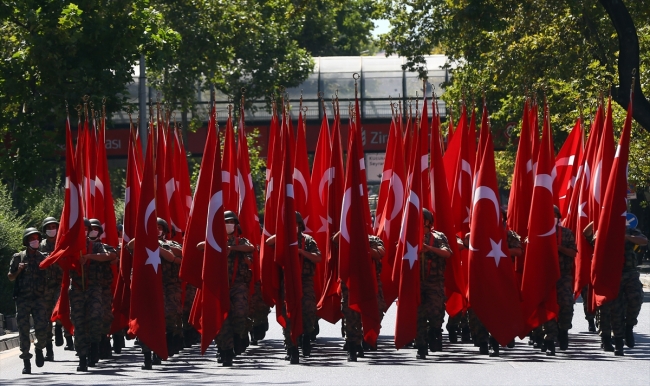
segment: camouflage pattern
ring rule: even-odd
[[[13,255],[10,263],[9,272],[14,274],[18,271],[18,267],[21,262],[26,264],[25,268],[16,278],[14,285],[18,287],[18,291],[14,292],[14,297],[16,304],[16,320],[18,325],[20,349],[21,353],[20,358],[29,359],[33,356],[29,353],[31,344],[30,333],[30,314],[33,319],[36,339],[35,346],[39,350],[45,348],[48,337],[47,332],[49,317],[47,313],[48,305],[45,296],[47,290],[46,271],[40,269],[39,264],[47,256],[39,251],[30,252],[22,251]]]
[[[110,334],[110,328],[114,318],[112,310],[113,295],[112,286],[114,276],[112,268],[114,262],[109,261],[100,263],[102,294],[103,316],[103,321],[101,333],[105,335]],[[106,251],[117,255],[116,249],[104,243],[103,245]]]
[[[582,288],[581,292],[581,296],[583,304],[583,308],[585,315],[585,320],[593,320],[595,317],[595,313],[589,312],[588,290],[588,286],[586,286]]]
[[[310,260],[301,256],[302,268],[302,287],[303,295],[302,300],[303,334],[310,334],[314,329],[317,318],[316,314],[317,308],[317,302],[314,287],[314,275],[316,271],[316,264]],[[298,248],[314,254],[320,254],[320,251],[315,241],[311,236],[304,234],[300,234],[298,238]],[[290,336],[291,328],[290,320],[286,314],[286,309],[283,303],[282,311],[284,316],[287,321],[285,329],[283,327],[283,333],[287,347],[293,347],[293,343]],[[282,287],[284,291],[284,285]]]
[[[348,293],[348,289],[345,283],[341,282],[340,284],[341,288],[341,309],[343,314],[345,326],[345,339],[348,343],[361,345],[363,339],[363,334],[361,320],[361,314],[349,308]]]
[[[187,282],[185,289],[185,296],[183,304],[182,322],[183,333],[186,337],[188,332],[195,328],[189,323],[189,319],[191,310],[194,300],[196,296],[197,288],[188,283]]]
[[[87,260],[82,269],[82,273],[74,270],[70,271],[71,283],[69,289],[69,295],[71,311],[71,320],[74,326],[75,349],[79,356],[88,355],[91,343],[100,343],[102,332],[104,325],[103,317],[104,311],[102,282],[104,284],[102,264],[94,260]],[[88,253],[105,253],[107,252],[103,244],[98,241],[94,242],[89,240],[87,242],[87,249]]]
[[[512,230],[507,230],[506,235],[507,233],[507,244],[509,249],[523,248],[522,247],[521,238],[517,233]],[[511,256],[512,261],[514,264],[516,256],[512,255]]]
[[[180,265],[174,262],[170,262],[165,259],[161,258],[161,263],[165,312],[166,331],[176,336],[182,336],[183,328],[182,315],[183,317],[182,291],[181,280],[179,276]],[[180,244],[174,241],[166,240],[159,240],[159,244],[161,248],[171,252],[171,248],[183,248]]]
[[[379,311],[380,323],[383,319],[384,314],[387,310],[387,306],[385,302],[382,283],[381,281],[382,263],[381,259],[373,259],[373,263],[375,264],[376,275],[377,289],[378,289],[377,296],[377,302]],[[378,237],[373,235],[369,235],[369,242],[370,248],[376,250],[384,247],[383,241]]]
[[[248,265],[252,260],[252,255],[248,253],[244,253],[235,251],[231,251],[228,256],[228,267],[230,290],[230,310],[226,319],[216,339],[218,347],[223,350],[234,349],[234,334],[238,335],[243,339],[247,333],[247,320],[249,304],[248,298],[249,294],[249,285],[252,275]],[[251,246],[250,242],[246,239],[242,237],[235,237],[228,235],[228,246],[241,245],[246,245]]]
[[[470,308],[468,311],[469,327],[474,340],[474,343],[479,345],[482,343],[488,344],[489,333],[485,327],[472,309]]]
[[[48,307],[46,315],[51,316],[60,295],[63,274],[63,270],[58,263],[56,263],[49,266],[46,270],[46,280],[47,284],[45,296],[45,300]],[[55,243],[51,242],[47,239],[43,239],[39,249],[42,253],[49,254],[54,250]],[[47,341],[51,343],[53,336],[52,328],[47,328]],[[61,324],[59,320],[56,324]]]
[[[450,316],[447,321],[446,328],[448,331],[453,330],[457,331],[459,334],[463,328],[469,328],[469,320],[467,311],[461,311],[454,316]]]
[[[420,285],[421,303],[418,308],[417,317],[417,324],[416,347],[426,346],[427,340],[427,327],[436,331],[440,331],[444,320],[446,296],[444,290],[444,273],[446,266],[446,259],[439,256],[431,252],[421,254],[420,258],[421,266],[421,278]],[[442,249],[452,253],[446,237],[442,232],[432,231],[424,234],[423,242],[427,245]]]
[[[611,320],[614,337],[625,338],[625,325],[634,326],[638,323],[638,317],[643,301],[644,294],[642,284],[640,280],[640,273],[636,270],[637,263],[637,259],[633,243],[626,240],[624,254],[625,259],[618,297],[612,302],[611,315]],[[625,234],[635,236],[644,236],[641,232],[636,229],[627,229]]]
[[[259,326],[268,323],[268,315],[270,312],[270,308],[264,301],[262,296],[261,287],[261,281],[255,282],[253,296],[252,294],[249,307],[249,315],[251,319],[251,326]]]

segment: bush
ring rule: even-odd
[[[27,208],[24,216],[26,227],[32,226],[40,230],[43,220],[47,217],[53,217],[59,220],[61,216],[63,208],[65,196],[65,188],[59,176],[57,178],[52,188],[46,190],[40,201],[32,207]]]
[[[22,234],[25,228],[25,220],[24,216],[19,216],[17,210],[14,208],[9,190],[4,184],[0,183],[0,313],[5,314],[15,314],[15,304],[13,298],[13,283],[8,280],[6,273],[7,273],[12,255],[22,249]]]

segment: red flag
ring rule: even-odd
[[[537,161],[538,157],[540,143],[539,138],[538,112],[538,104],[535,98],[532,103],[531,107],[529,111],[529,120],[531,139],[532,153],[533,164]],[[533,171],[535,171],[535,165],[533,165]]]
[[[182,251],[183,255],[179,275],[181,279],[198,288],[202,288],[202,281],[203,253],[195,247],[201,240],[202,242],[205,235],[204,231],[207,227],[207,216],[210,197],[210,191],[212,176],[212,170],[215,163],[215,150],[218,145],[216,141],[216,111],[213,105],[207,131],[207,137],[202,160],[201,166],[190,213]]]
[[[598,230],[591,269],[591,279],[596,305],[600,306],[617,298],[619,291],[624,261],[625,236],[627,207],[627,190],[628,184],[627,175],[633,103],[633,93],[631,90],[626,119],[613,162],[603,202],[603,208],[599,219]]]
[[[187,224],[192,204],[192,194],[190,182],[188,162],[187,161],[187,156],[183,142],[183,138],[180,129],[176,128],[175,132],[174,132],[176,140],[173,142],[177,145],[174,148],[174,158],[176,162],[175,169],[177,172],[177,183],[180,196],[184,211],[184,219],[182,223],[182,227],[183,231],[187,232]]]
[[[424,168],[421,159],[421,143],[420,139],[415,139],[413,153],[410,157],[406,206],[403,213],[394,269],[394,276],[398,283],[398,302],[395,332],[395,345],[398,350],[416,338],[417,330],[417,311],[420,304],[420,264],[418,254],[421,248],[423,231],[422,208],[422,192],[420,175]]]
[[[594,161],[591,180],[589,209],[591,221],[594,221],[594,231],[598,230],[599,222],[599,217],[605,194],[604,183],[609,180],[609,176],[613,163],[615,147],[614,143],[611,102],[611,95],[608,100],[607,110],[604,123],[603,130],[600,135],[600,144]]]
[[[157,141],[155,142],[157,146],[154,160],[155,164],[155,180],[156,193],[155,197],[156,203],[156,210],[158,217],[162,218],[169,224],[171,224],[171,219],[168,195],[168,189],[166,185],[169,175],[172,174],[172,170],[166,170],[165,163],[167,155],[166,130],[159,120],[159,124],[157,130]],[[167,239],[171,239],[171,228],[170,230],[170,234],[166,235]],[[170,185],[169,189],[173,192],[174,187]],[[153,121],[150,127],[153,130]]]
[[[582,120],[578,118],[571,132],[559,152],[555,160],[555,164],[557,171],[557,177],[554,183],[554,192],[558,196],[559,206],[562,218],[566,218],[577,175],[583,156],[583,143]]]
[[[389,133],[387,142],[385,159],[382,171],[382,176],[378,193],[378,198],[375,213],[376,217],[373,226],[374,233],[378,236],[378,229],[380,225],[380,222],[386,209],[386,204],[389,194],[390,182],[390,178],[392,174],[392,163],[394,159],[395,143],[397,139],[397,131],[399,131],[400,137],[402,133],[397,129],[397,125],[395,121],[395,117],[393,115],[389,128]],[[403,139],[401,139],[403,145]]]
[[[366,226],[366,232],[369,234],[373,234],[373,225],[371,220],[368,197],[367,176],[366,174],[365,159],[363,147],[363,142],[362,138],[366,133],[362,134],[363,129],[361,121],[361,116],[358,97],[355,90],[355,119],[351,123],[351,127],[353,122],[355,128],[354,132],[357,137],[355,141],[357,147],[357,151],[359,166],[362,172],[359,174],[360,182],[363,192],[361,199],[362,211],[363,216]],[[350,131],[348,133],[350,136]]]
[[[421,173],[420,172],[422,193],[420,197],[423,207],[431,208],[431,192],[429,170],[429,143],[430,129],[428,117],[428,110],[426,92],[426,86],[424,92],[422,116],[420,122],[420,139],[419,137],[420,155],[423,169]]]
[[[175,230],[176,234],[173,239],[182,243],[182,234],[185,230],[186,226],[186,215],[184,199],[180,190],[180,170],[178,170],[179,164],[176,158],[178,155],[176,130],[170,128],[167,135],[167,146],[165,158],[165,166],[166,170],[165,177],[165,186],[167,198],[167,204],[169,209],[170,221],[169,226]]]
[[[333,324],[341,319],[341,298],[339,288],[339,248],[329,241],[340,230],[341,218],[341,203],[343,199],[343,193],[344,185],[342,153],[340,134],[340,116],[335,113],[331,141],[331,156],[326,161],[330,163],[327,168],[329,174],[327,178],[327,185],[323,194],[327,198],[325,215],[323,220],[328,219],[323,224],[326,228],[325,247],[324,278],[324,286],[321,298],[317,307],[318,316]]]
[[[474,231],[470,234],[468,300],[479,319],[500,344],[505,345],[521,332],[523,327],[518,289],[511,260],[508,256],[507,244],[501,223],[500,208],[497,194],[498,190],[497,186],[492,139],[490,134],[485,143],[487,148],[482,151],[482,160],[473,197],[471,227]]]
[[[228,247],[224,217],[223,183],[222,179],[221,158],[220,148],[217,144],[215,148],[214,162],[212,170],[210,193],[207,215],[207,227],[205,235],[205,244],[202,275],[201,308],[201,354],[203,355],[220,330],[230,309],[230,298],[228,268]],[[216,136],[216,144],[220,143],[218,130]]]
[[[104,230],[101,237],[103,242],[115,248],[118,244],[118,239],[115,213],[107,162],[105,143],[105,117],[102,117],[98,134],[97,151],[96,155],[97,159],[97,166],[94,187],[95,196],[94,201],[94,217],[100,221]]]
[[[94,207],[95,186],[96,168],[97,168],[96,161],[96,152],[97,146],[95,120],[92,123],[92,128],[90,128],[87,118],[84,124],[85,128],[84,153],[82,167],[84,179],[83,178],[85,213],[88,218],[95,218]]]
[[[167,359],[167,347],[165,335],[165,320],[160,253],[157,234],[157,222],[154,174],[153,152],[154,150],[153,133],[150,133],[138,206],[133,258],[133,271],[131,291],[131,303],[129,327],[128,333],[138,336],[141,342],[146,345],[162,359]]]
[[[387,147],[387,156],[385,160],[382,178],[382,185],[387,185],[383,194],[386,196],[382,211],[377,210],[378,226],[376,234],[384,241],[385,253],[382,259],[382,267],[381,278],[384,300],[388,308],[397,298],[398,292],[398,282],[393,280],[393,269],[396,259],[396,249],[399,238],[404,207],[405,192],[407,181],[407,176],[401,131],[392,120]]]
[[[360,161],[363,157],[359,152],[360,135],[354,131],[360,128],[350,125],[349,139],[346,168],[346,179],[343,200],[343,207],[341,215],[341,228],[339,248],[339,280],[347,285],[349,297],[349,308],[361,314],[364,339],[370,346],[375,346],[380,327],[379,312],[377,301],[377,288],[376,277],[373,273],[375,268],[370,256],[370,250],[367,227],[358,226],[359,219],[366,219],[367,197],[364,197],[363,181],[361,175],[365,172]]]
[[[58,262],[63,269],[79,269],[79,255],[86,250],[86,235],[85,226],[83,221],[84,215],[84,209],[82,205],[81,187],[77,179],[78,175],[75,167],[69,119],[66,122],[66,182],[65,189],[64,204],[57,236],[55,247],[52,253],[40,263],[40,268],[47,268],[52,264]]]
[[[448,260],[445,272],[445,293],[447,298],[446,305],[446,310],[449,315],[454,316],[462,310],[466,302],[467,284],[467,262],[463,262],[461,255],[458,251],[456,240],[456,230],[453,222],[445,220],[452,218],[448,186],[442,159],[442,145],[440,141],[440,121],[435,108],[433,108],[433,114],[431,142],[431,162],[430,175],[432,211],[434,215],[434,229],[444,233],[448,240],[453,255]]]
[[[551,134],[550,125],[548,119],[548,107],[545,105],[545,115],[542,138],[536,172],[532,199],[529,225],[527,254],[525,259],[521,290],[522,302],[522,311],[527,332],[556,317],[558,310],[556,284],[560,277],[557,238],[557,222],[553,209],[553,181],[555,174],[552,154],[548,145]]]
[[[223,151],[223,158],[220,169],[222,170],[223,176],[223,191],[224,207],[228,210],[235,212],[238,210],[238,204],[236,188],[236,173],[237,169],[236,160],[237,162],[236,156],[235,137],[233,127],[232,116],[229,114],[225,130],[225,137]]]
[[[60,291],[60,295],[54,308],[50,320],[52,322],[61,321],[61,323],[70,334],[74,334],[74,326],[71,321],[70,317],[69,292],[70,278],[68,269],[64,269],[63,272],[62,282]]]
[[[309,165],[306,142],[306,124],[303,119],[302,110],[299,115],[296,142],[293,179],[296,183],[294,187],[295,201],[295,209],[302,214],[306,228],[304,232],[312,236],[315,232],[309,227],[310,207],[311,198],[309,194],[311,178],[309,172]]]

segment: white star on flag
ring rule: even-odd
[[[408,260],[410,264],[410,265],[411,270],[413,266],[418,257],[417,254],[417,249],[416,247],[411,245],[410,243],[406,242],[407,251],[406,252],[403,257],[404,260]]]
[[[466,207],[467,215],[466,219],[464,219],[463,223],[469,223],[470,221],[470,211],[469,207]]]
[[[161,263],[160,255],[159,252],[159,248],[158,248],[154,251],[150,250],[147,248],[145,248],[147,253],[148,257],[145,263],[145,265],[151,264],[153,268],[156,273],[158,268]]]
[[[319,216],[321,222],[321,226],[317,233],[325,232],[327,231],[328,223],[326,219],[321,216]]]
[[[503,252],[501,246],[502,241],[497,242],[499,243],[494,242],[490,237],[491,248],[492,248],[490,252],[485,256],[494,258],[497,267],[498,267],[500,260],[501,257],[506,257],[506,256]]]
[[[586,213],[584,211],[584,207],[586,206],[587,202],[585,202],[579,205],[579,213],[580,217],[587,217]]]

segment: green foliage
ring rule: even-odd
[[[23,216],[19,216],[17,211],[13,206],[9,190],[4,184],[0,183],[0,266],[2,270],[0,277],[0,313],[5,314],[15,314],[15,305],[12,297],[13,285],[8,279],[6,275],[12,255],[22,249],[22,233],[25,228],[23,224],[24,220]]]
[[[65,188],[60,178],[57,178],[51,188],[45,189],[43,194],[39,202],[32,206],[27,208],[24,217],[25,226],[33,226],[40,230],[43,220],[47,217],[54,217],[58,219],[60,218],[63,208],[65,195]]]

